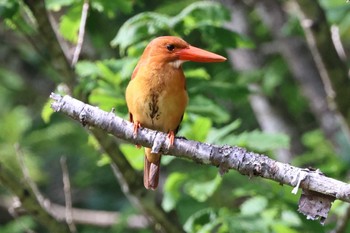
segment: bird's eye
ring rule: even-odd
[[[175,48],[176,47],[172,44],[170,44],[166,46],[167,50],[169,51],[173,51]]]

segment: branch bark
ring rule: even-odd
[[[248,151],[244,148],[233,146],[218,146],[180,138],[175,138],[174,147],[168,148],[167,135],[163,133],[144,128],[139,129],[137,137],[133,136],[133,124],[116,116],[111,112],[105,112],[96,107],[84,103],[69,96],[62,96],[52,93],[50,98],[54,100],[52,104],[52,109],[57,112],[61,112],[80,122],[84,125],[93,126],[101,129],[119,138],[147,147],[151,147],[154,152],[160,152],[163,154],[189,159],[199,163],[211,165],[219,167],[220,174],[223,174],[230,169],[234,169],[244,175],[252,176],[258,176],[275,181],[279,183],[295,187],[295,190],[299,187],[305,190],[312,191],[350,203],[350,185],[340,181],[327,177],[318,170],[312,170],[300,168],[276,161],[264,155]]]

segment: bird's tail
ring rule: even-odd
[[[145,148],[144,168],[144,184],[145,188],[154,190],[157,188],[159,180],[160,166],[161,154],[159,154],[151,153],[151,148]]]

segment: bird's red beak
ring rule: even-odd
[[[176,53],[179,55],[179,59],[185,61],[204,62],[222,62],[228,60],[224,57],[211,52],[192,46],[190,46],[188,47],[180,50]]]

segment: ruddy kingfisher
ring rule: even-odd
[[[221,56],[190,45],[181,38],[172,36],[163,36],[154,39],[148,44],[134,70],[130,81],[126,90],[126,99],[130,120],[134,125],[134,135],[136,135],[140,126],[167,133],[170,145],[173,145],[176,133],[182,120],[188,100],[186,88],[185,77],[182,69],[182,65],[185,61],[204,62],[222,62],[227,59]],[[144,186],[148,189],[157,189],[159,178],[161,154],[157,153],[151,153],[151,148],[145,148],[144,169]]]

